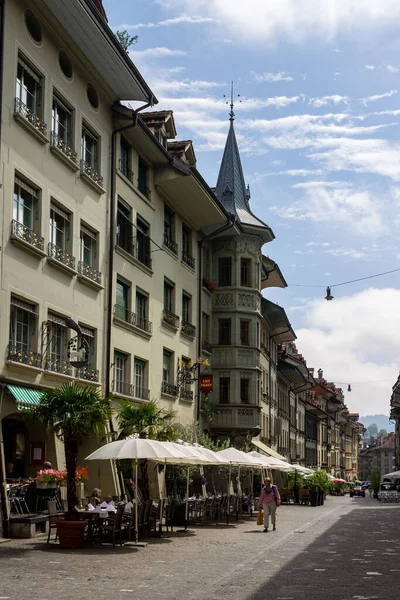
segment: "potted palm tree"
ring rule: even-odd
[[[42,423],[45,427],[54,432],[64,443],[66,469],[67,497],[68,508],[64,520],[58,520],[57,526],[60,543],[63,547],[78,547],[82,546],[85,521],[76,520],[77,491],[76,486],[76,475],[79,445],[83,439],[93,435],[103,435],[112,412],[108,400],[101,397],[98,389],[82,386],[73,382],[58,388],[46,390],[41,397],[40,403],[33,409],[32,416]]]

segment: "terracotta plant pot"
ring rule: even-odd
[[[60,546],[64,548],[78,548],[82,547],[84,539],[84,532],[87,522],[85,521],[68,521],[60,519],[56,521],[57,530],[59,539]]]

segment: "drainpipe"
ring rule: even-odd
[[[138,109],[132,112],[132,122],[125,126],[113,130],[111,138],[111,166],[110,189],[110,214],[109,237],[109,263],[108,274],[107,297],[107,318],[106,341],[105,379],[105,394],[107,398],[111,393],[110,379],[111,349],[112,315],[113,283],[114,255],[115,235],[115,204],[116,182],[116,136],[123,131],[127,130],[136,126],[139,112],[153,105],[153,97],[149,102]],[[110,422],[111,432],[113,428]]]
[[[202,250],[204,242],[233,227],[236,223],[236,216],[232,214],[228,217],[228,222],[215,231],[205,236],[198,241],[198,259],[199,267],[198,274],[199,272],[198,285],[198,356],[200,357],[202,353]],[[197,385],[197,404],[195,413],[197,422],[200,422],[200,397],[201,393],[200,386],[200,378],[198,378]]]
[[[10,537],[10,524],[9,509],[7,500],[6,481],[5,460],[3,436],[2,431],[1,416],[4,392],[5,388],[5,384],[0,384],[1,389],[0,400],[0,500],[2,516],[1,516],[3,524],[3,537]]]
[[[116,182],[116,136],[121,132],[127,130],[136,126],[139,112],[153,105],[153,97],[149,102],[136,110],[132,112],[132,122],[125,126],[116,129],[112,131],[111,139],[110,190],[110,209],[109,232],[109,263],[108,274],[107,297],[106,301],[107,309],[106,341],[105,374],[105,396],[110,398],[111,392],[110,380],[111,358],[112,316],[113,284],[114,270],[115,221],[115,204]],[[122,477],[120,483],[118,480],[118,474],[114,463],[112,469],[114,472],[115,480],[121,487],[120,491],[125,492]],[[110,434],[114,432],[114,428],[112,418],[109,419]]]

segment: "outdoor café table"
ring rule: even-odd
[[[94,510],[80,510],[76,512],[80,519],[83,519],[87,521],[87,527],[85,535],[87,541],[94,543],[96,530],[98,523],[100,519],[106,519],[111,516],[115,516],[115,512],[110,512],[106,510],[101,510],[101,512]]]

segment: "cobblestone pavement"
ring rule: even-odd
[[[306,600],[394,600],[399,598],[400,551],[400,505],[382,505],[370,498],[329,497],[324,507],[283,506],[278,509],[278,531],[265,533],[250,520],[228,526],[198,526],[192,536],[175,533],[168,538],[151,540],[148,546],[140,549],[104,547],[65,551],[56,544],[47,546],[43,537],[32,540],[16,540],[0,545],[0,600],[19,600],[33,596],[39,600],[110,599],[172,600],[184,598],[188,600]]]

